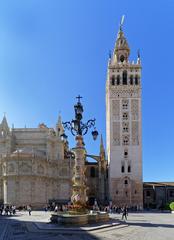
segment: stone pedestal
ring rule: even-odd
[[[71,200],[74,206],[77,204],[81,206],[85,206],[86,204],[86,187],[85,168],[85,155],[86,151],[84,147],[83,141],[83,137],[79,135],[77,136],[76,137],[76,146],[73,150],[73,151],[75,155],[75,163],[73,171],[73,176],[72,183],[73,181],[72,190],[72,195]]]

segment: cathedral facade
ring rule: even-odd
[[[0,126],[0,176],[0,200],[5,204],[13,204],[20,206],[30,204],[35,207],[43,206],[52,199],[69,199],[71,189],[70,188],[70,176],[71,174],[70,169],[71,159],[66,157],[65,156],[65,145],[63,141],[62,142],[60,136],[62,129],[62,127],[60,118],[55,130],[47,127],[43,124],[41,124],[36,128],[15,128],[9,129],[5,115]]]
[[[131,206],[136,205],[143,206],[143,195],[142,172],[142,147],[141,124],[141,63],[139,53],[136,63],[129,61],[130,49],[121,26],[120,25],[113,54],[109,59],[106,86],[106,118],[107,150],[109,169],[109,192],[110,200],[113,204],[120,205],[125,204]]]

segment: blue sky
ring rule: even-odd
[[[15,127],[37,127],[38,123],[44,122],[50,127],[54,127],[60,110],[64,121],[70,120],[74,117],[73,106],[76,101],[75,97],[79,94],[83,95],[84,113],[84,120],[95,117],[97,121],[97,130],[105,136],[105,86],[108,55],[109,49],[113,50],[121,15],[125,14],[124,31],[131,49],[131,60],[136,59],[137,49],[141,50],[142,66],[142,88],[143,92],[142,99],[143,123],[143,175],[144,181],[174,181],[173,167],[174,131],[174,113],[173,109],[174,101],[173,95],[174,81],[173,73],[174,65],[173,59],[174,55],[174,2],[170,0],[143,1],[127,0],[123,1],[111,0],[37,0],[0,0],[0,117],[6,112],[10,127],[14,123]],[[85,138],[86,148],[90,154],[97,154],[99,150],[99,139],[94,143],[89,133]],[[70,146],[74,146],[74,139],[69,135]]]

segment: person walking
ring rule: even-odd
[[[122,220],[125,220],[123,219],[127,220],[128,211],[126,206],[124,206],[122,210]]]
[[[27,206],[28,211],[29,213],[29,217],[31,214],[31,206],[29,206],[31,205]]]
[[[16,212],[16,206],[14,204],[12,207],[12,212],[14,216]]]

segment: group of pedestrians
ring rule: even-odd
[[[14,205],[5,205],[7,206],[3,205],[0,205],[0,215],[15,215],[16,213],[16,206]]]
[[[69,209],[69,205],[63,204],[59,204],[51,203],[53,204],[49,204],[45,206],[45,209],[44,207],[45,212],[49,211],[60,212],[65,212]]]
[[[94,204],[93,207],[93,211],[104,211],[110,213],[118,213],[118,214],[122,213],[122,220],[127,220],[128,212],[128,207],[126,206],[121,207],[111,206],[99,206],[96,204]],[[16,206],[14,205],[0,205],[0,215],[15,215],[16,213]],[[67,205],[58,205],[55,204],[51,205],[46,205],[45,208],[45,212],[49,211],[48,210],[56,212],[66,212],[69,208],[69,206]],[[20,210],[24,210],[28,211],[29,216],[31,215],[32,211],[31,205],[26,205],[28,206],[22,206],[24,207]]]

